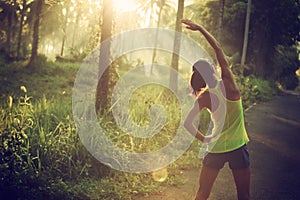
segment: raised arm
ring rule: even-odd
[[[182,19],[181,22],[187,25],[186,28],[195,31],[201,31],[199,32],[203,35],[214,50],[216,57],[222,72],[222,78],[233,78],[230,70],[228,60],[227,62],[226,56],[223,51],[220,44],[213,35],[212,35],[202,26],[191,21],[186,19]]]

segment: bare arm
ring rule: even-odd
[[[233,77],[230,70],[228,61],[226,58],[226,56],[223,51],[220,44],[216,39],[216,38],[209,33],[203,26],[196,24],[190,20],[184,19],[180,21],[188,26],[186,26],[186,28],[194,31],[200,31],[214,50],[218,62],[222,72],[222,79],[224,78],[228,78],[233,79]]]
[[[207,101],[205,97],[200,100],[201,103],[197,100],[194,104],[184,122],[184,126],[188,132],[192,134],[194,136],[199,140],[202,142],[207,143],[209,143],[212,138],[212,135],[206,136],[202,133],[194,126],[193,122],[195,118],[205,106],[204,105],[206,102]]]

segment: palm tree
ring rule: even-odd
[[[146,20],[148,20],[148,16],[147,16],[149,13],[149,23],[152,24],[154,15],[157,13],[153,11],[157,10],[155,8],[155,4],[156,0],[137,0],[137,4],[138,2],[140,6],[138,8],[138,12],[140,12],[142,16],[146,16],[143,18]]]
[[[176,20],[175,33],[174,44],[174,48],[172,56],[172,60],[171,67],[176,71],[178,71],[179,56],[178,55],[180,47],[180,38],[181,40],[180,34],[182,31],[182,26],[180,21],[183,17],[184,5],[184,0],[178,0],[178,6]],[[173,70],[171,70],[170,73],[170,79],[169,86],[172,90],[176,92],[177,91],[178,83],[178,77],[176,72],[175,74]]]
[[[161,15],[164,7],[166,3],[166,1],[164,0],[159,0],[156,2],[156,6],[157,5],[159,9],[158,10],[157,25],[157,27],[160,27]],[[153,71],[153,65],[155,62],[156,54],[157,50],[156,46],[157,48],[157,41],[158,33],[158,29],[156,30],[155,39],[155,47],[153,51],[152,57],[152,61],[151,72],[150,71],[151,75],[153,73],[152,69]]]
[[[109,41],[105,47],[102,45],[100,46],[99,65],[99,74],[103,73],[98,83],[97,88],[96,109],[102,114],[107,110],[109,103],[108,95],[109,93],[109,69],[103,69],[110,61],[111,57],[110,50],[110,43]],[[101,43],[103,42],[112,36],[113,14],[113,8],[112,4],[110,0],[103,0],[102,14],[101,35],[101,40],[100,38]]]
[[[149,18],[149,22],[150,24],[154,24],[155,23],[153,19],[154,19],[155,16],[157,19],[155,27],[160,27],[162,17],[164,9],[167,8],[173,8],[173,4],[174,2],[170,0],[139,0],[141,6],[139,7],[139,11],[143,13],[144,16],[147,16],[148,13],[150,13]],[[157,49],[156,50],[158,33],[156,30],[155,39],[155,45],[154,43],[155,48],[153,49],[152,60],[152,64],[156,62],[155,61]],[[153,66],[152,66],[151,67],[151,74],[152,72]]]

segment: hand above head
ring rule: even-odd
[[[195,31],[200,29],[198,28],[200,28],[198,24],[195,23],[190,20],[186,19],[182,19],[181,22],[187,25],[186,27],[187,29],[194,30]]]
[[[221,68],[222,72],[222,77],[223,81],[226,80],[228,80],[225,82],[229,82],[230,86],[227,87],[229,87],[233,86],[235,91],[238,91],[233,79],[233,76],[231,72],[229,67],[229,63],[224,52],[223,51],[220,44],[214,36],[209,32],[201,25],[195,23],[190,20],[186,19],[182,19],[181,22],[186,25],[187,25],[186,28],[195,31],[199,31],[205,38],[213,49],[214,49],[215,53],[218,63]]]

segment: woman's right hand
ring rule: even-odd
[[[211,141],[214,137],[212,134],[211,135],[205,136],[204,137],[203,143],[207,144],[211,142]]]

